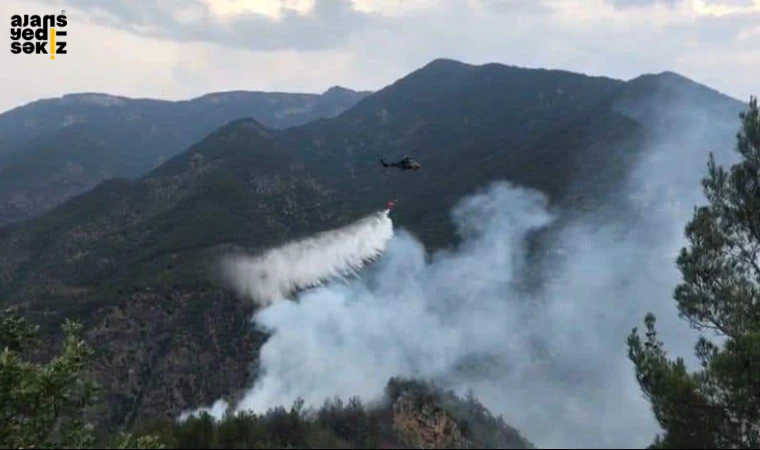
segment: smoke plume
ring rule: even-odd
[[[261,375],[236,408],[262,412],[273,406],[290,404],[299,396],[309,405],[318,406],[328,397],[361,396],[367,403],[379,399],[390,376],[411,376],[429,379],[461,393],[471,389],[478,399],[540,447],[640,448],[649,445],[659,429],[649,406],[638,388],[624,342],[633,327],[641,327],[644,315],[651,310],[658,316],[658,327],[669,353],[692,360],[697,334],[679,317],[671,293],[681,278],[674,261],[684,243],[683,230],[696,205],[703,202],[699,181],[706,173],[707,150],[716,151],[719,163],[728,164],[735,158],[730,151],[736,120],[726,116],[723,123],[694,114],[677,129],[656,126],[664,117],[651,117],[647,147],[623,188],[625,201],[603,205],[597,212],[571,222],[558,232],[541,268],[548,275],[538,289],[525,290],[520,277],[533,267],[527,258],[527,237],[553,223],[559,213],[548,209],[548,199],[540,192],[500,182],[461,201],[450,214],[463,240],[458,249],[439,252],[428,258],[422,244],[402,229],[395,233],[382,257],[359,278],[344,284],[330,283],[300,295],[297,302],[271,302],[255,316],[255,321],[272,333],[260,353]],[[285,291],[352,266],[340,262],[355,250],[321,256],[317,247],[297,243],[291,250],[276,252],[235,272],[241,291],[259,298],[281,297]],[[376,249],[391,235],[390,223],[343,234],[352,249],[363,248],[365,238]],[[256,273],[273,273],[277,281],[255,289]],[[657,110],[684,117],[682,105]],[[220,401],[209,411],[218,417],[227,405]],[[313,261],[334,261],[323,268]],[[703,146],[709,136],[711,147]]]
[[[456,251],[439,252],[427,261],[423,245],[402,230],[390,243],[385,254],[363,278],[344,285],[332,284],[301,295],[298,302],[282,302],[260,311],[255,321],[273,334],[259,354],[263,373],[236,409],[260,411],[279,405],[289,405],[299,396],[310,406],[319,406],[326,398],[359,396],[369,403],[379,399],[390,376],[412,376],[433,380],[462,394],[469,389],[488,407],[540,446],[642,447],[651,441],[657,427],[637,386],[626,354],[625,337],[650,309],[656,312],[667,333],[685,343],[694,343],[687,327],[679,322],[669,294],[675,280],[669,249],[657,242],[639,247],[648,236],[640,230],[628,231],[613,223],[603,227],[580,223],[565,229],[559,243],[565,250],[565,260],[557,262],[549,282],[533,295],[521,289],[519,276],[527,266],[527,235],[552,223],[554,216],[547,209],[547,200],[541,193],[499,182],[458,205],[451,215],[464,241]]]

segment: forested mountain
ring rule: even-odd
[[[419,236],[431,248],[450,245],[454,237],[447,213],[456,200],[494,179],[505,179],[547,192],[555,206],[583,212],[607,198],[626,179],[628,166],[636,159],[652,130],[644,122],[645,108],[659,108],[664,97],[698,94],[694,108],[733,119],[743,107],[742,103],[709,90],[685,78],[668,73],[640,77],[628,82],[553,70],[533,70],[494,64],[476,66],[438,59],[368,97],[340,115],[284,129],[273,129],[264,119],[240,118],[223,126],[136,180],[112,179],[65,202],[37,218],[0,228],[0,304],[41,324],[47,336],[58,336],[58,325],[65,317],[82,321],[98,357],[93,373],[106,389],[96,417],[107,426],[127,426],[205,404],[246,385],[246,371],[265,337],[249,328],[250,307],[216,282],[213,257],[236,247],[254,251],[345,223],[381,207],[391,197],[399,200],[393,219]],[[415,173],[381,169],[379,157],[395,158],[413,154],[424,167]],[[97,154],[98,141],[69,127],[57,133],[82,142],[83,154]],[[165,113],[162,119],[181,128],[167,133],[185,136],[183,127],[194,128],[185,115]],[[61,140],[39,137],[40,145],[55,149]],[[129,156],[140,151],[127,144],[122,149]],[[92,157],[92,166],[102,171],[102,164]]]
[[[291,407],[278,406],[262,414],[246,412],[215,417],[203,412],[179,419],[155,419],[127,432],[92,427],[86,420],[86,408],[97,403],[98,385],[84,375],[94,353],[81,338],[82,326],[70,322],[64,323],[65,343],[58,356],[45,364],[36,365],[25,360],[24,355],[39,342],[35,327],[23,319],[2,317],[0,321],[0,346],[3,350],[2,376],[0,380],[0,392],[4,401],[0,417],[0,444],[8,448],[237,448],[513,448],[521,449],[534,448],[517,430],[506,424],[501,416],[495,417],[470,393],[464,398],[424,381],[394,377],[389,380],[380,401],[367,404],[356,396],[344,401],[338,398],[326,399],[320,408],[305,407],[302,399],[296,399]]]
[[[281,407],[262,415],[246,414],[216,422],[207,414],[191,418],[180,424],[151,426],[148,430],[154,435],[160,436],[174,448],[251,448],[257,445],[267,448],[280,448],[292,446],[303,448],[489,448],[531,449],[535,447],[517,431],[505,423],[501,417],[495,417],[472,396],[463,399],[454,394],[416,380],[391,379],[386,386],[384,399],[380,405],[367,406],[357,397],[344,401],[340,399],[327,399],[319,409],[305,408],[298,401],[289,409]]]
[[[116,177],[135,178],[154,168],[229,121],[251,116],[269,127],[282,128],[303,124],[315,119],[336,116],[369,94],[334,86],[321,95],[238,91],[214,93],[186,101],[164,101],[148,99],[135,99],[92,93],[66,95],[60,98],[40,100],[0,114],[0,225],[35,216],[77,194],[87,191],[101,181]]]

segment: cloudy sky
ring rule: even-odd
[[[239,89],[320,92],[336,84],[357,89],[377,90],[436,58],[445,57],[475,64],[495,62],[526,67],[555,68],[625,79],[645,73],[673,70],[744,101],[760,93],[757,71],[760,66],[760,0],[139,0],[2,0],[0,14],[8,29],[13,14],[52,14],[65,10],[69,20],[67,41],[69,54],[53,60],[40,56],[10,54],[10,32],[6,32],[6,51],[0,53],[0,111],[40,98],[75,92],[102,92],[133,97],[184,99],[215,91]]]

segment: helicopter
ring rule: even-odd
[[[420,163],[409,156],[405,156],[402,160],[398,161],[399,162],[388,163],[382,158],[379,160],[384,168],[394,167],[403,170],[418,170],[422,167]]]

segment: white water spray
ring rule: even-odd
[[[239,294],[248,297],[261,306],[268,306],[286,298],[303,289],[319,286],[329,280],[354,275],[369,263],[377,259],[386,249],[387,242],[393,237],[393,224],[389,216],[390,209],[372,214],[342,228],[326,231],[304,239],[288,243],[281,247],[270,250],[256,257],[244,256],[234,256],[226,258],[224,262],[225,276]],[[182,413],[178,421],[183,421],[192,416],[197,416],[205,412],[219,419],[227,412],[229,404],[220,398],[212,406]]]
[[[261,306],[267,306],[290,296],[297,291],[322,285],[327,280],[354,275],[367,264],[375,260],[385,249],[387,243],[393,235],[393,226],[388,209],[370,215],[344,227],[323,232],[311,237],[289,243],[281,247],[273,249],[259,256],[236,256],[227,258],[224,263],[224,272],[229,281],[239,294],[249,298]]]

